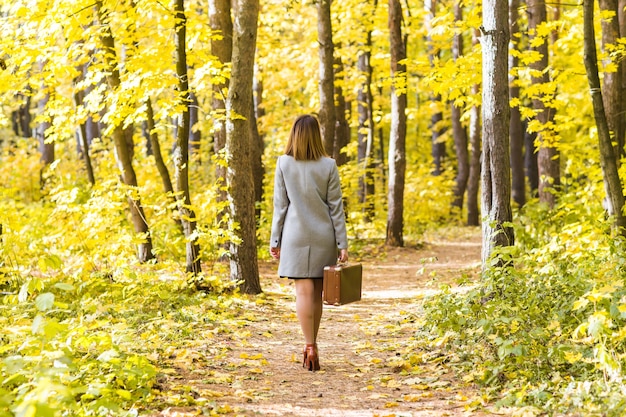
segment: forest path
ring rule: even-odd
[[[217,335],[205,348],[204,355],[213,354],[212,365],[200,360],[175,377],[192,392],[208,399],[203,407],[166,409],[159,415],[170,416],[220,414],[242,416],[264,415],[271,416],[412,416],[493,416],[480,405],[482,401],[474,387],[465,382],[446,365],[445,356],[438,350],[428,351],[418,348],[414,322],[421,319],[423,297],[435,291],[443,282],[454,286],[460,278],[471,281],[478,278],[481,248],[480,229],[471,229],[455,236],[429,238],[421,247],[384,249],[382,253],[376,255],[376,248],[366,249],[367,255],[360,260],[364,267],[363,297],[360,302],[338,307],[325,307],[318,340],[321,372],[307,372],[301,365],[303,340],[296,316],[292,282],[276,277],[277,263],[261,263],[261,278],[265,295],[250,304],[239,329],[230,335]]]

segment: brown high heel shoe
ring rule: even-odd
[[[316,371],[320,370],[319,360],[318,355],[317,348],[316,344],[307,344],[304,349],[303,354],[303,367],[308,369],[310,371]]]

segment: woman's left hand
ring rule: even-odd
[[[341,249],[340,252],[338,259],[338,260],[340,263],[344,263],[348,261],[348,250],[346,249]]]

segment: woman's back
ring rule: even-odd
[[[275,200],[276,220],[283,219],[282,227],[273,227],[274,231],[282,229],[282,236],[272,236],[273,244],[279,243],[285,256],[281,261],[278,273],[282,276],[298,276],[302,277],[321,276],[324,266],[332,264],[336,261],[338,247],[346,247],[347,242],[338,171],[334,159],[323,157],[317,160],[306,160],[298,161],[287,155],[281,155],[277,162],[275,188]]]

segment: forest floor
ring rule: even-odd
[[[455,287],[460,278],[471,281],[478,279],[481,248],[480,230],[474,229],[454,235],[427,237],[419,246],[396,248],[373,246],[362,251],[365,255],[360,259],[350,259],[362,263],[364,268],[362,301],[348,305],[325,307],[318,340],[321,372],[309,372],[301,367],[303,340],[296,316],[292,282],[276,277],[277,262],[263,262],[260,266],[264,295],[248,307],[239,329],[232,334],[217,335],[202,348],[188,354],[188,366],[178,368],[164,380],[164,387],[183,387],[204,405],[169,407],[156,415],[164,416],[213,415],[258,416],[399,416],[492,416],[496,414],[483,399],[475,386],[467,382],[444,361],[429,356],[432,352],[417,347],[415,322],[420,320],[423,299],[438,290],[440,284],[445,283]]]

